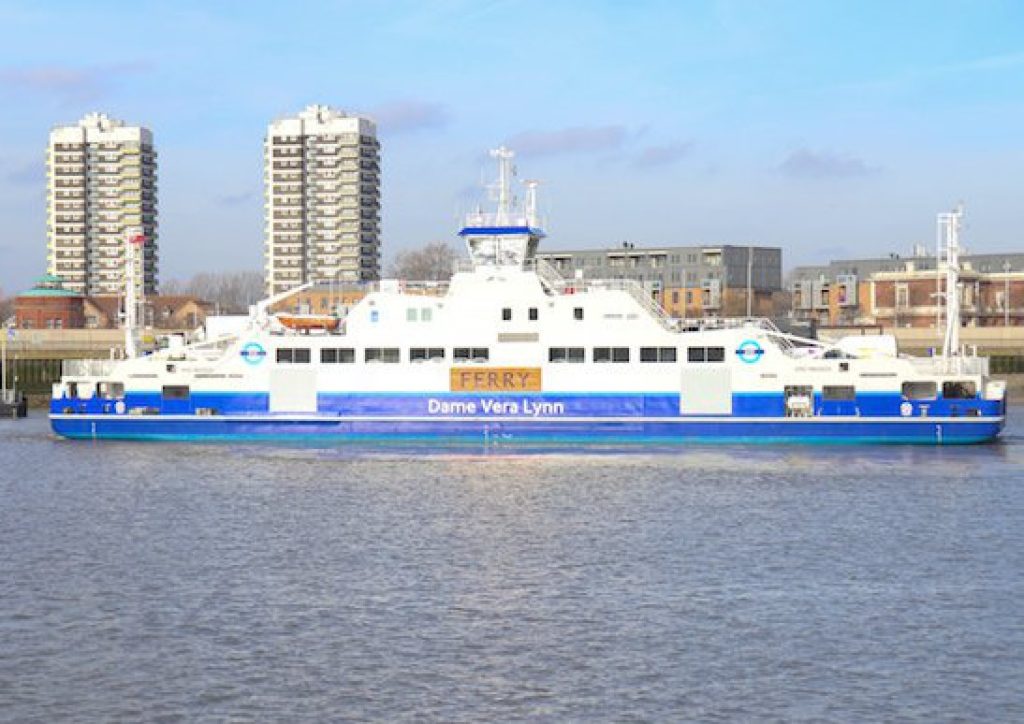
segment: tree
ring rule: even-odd
[[[0,288],[0,326],[3,326],[5,322],[15,314],[15,302],[14,297],[6,297],[2,288]]]
[[[421,249],[403,251],[397,254],[394,261],[389,269],[389,275],[396,278],[414,281],[447,281],[451,278],[458,253],[442,240],[429,243]]]
[[[251,305],[263,298],[265,290],[263,276],[258,272],[244,271],[219,273],[205,272],[197,274],[187,281],[171,280],[161,283],[160,294],[166,296],[192,296],[217,305],[219,313],[245,313]]]

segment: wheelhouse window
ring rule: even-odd
[[[972,381],[947,381],[943,383],[942,392],[943,398],[948,399],[973,399],[977,396],[976,384]]]
[[[669,363],[676,362],[677,356],[677,351],[675,347],[640,347],[640,361],[648,363]]]
[[[583,363],[585,360],[585,350],[581,347],[553,347],[549,349],[549,361],[555,363]]]
[[[478,362],[486,362],[489,358],[489,348],[458,347],[453,349],[453,361],[457,363],[473,361]]]
[[[937,394],[937,386],[935,382],[929,381],[910,381],[902,383],[902,394],[906,399],[913,400],[931,400],[936,398]]]
[[[354,348],[323,348],[321,351],[321,363],[325,364],[354,363],[355,359]]]
[[[837,385],[825,385],[822,389],[822,399],[828,401],[852,401],[856,399],[855,386]]]
[[[383,363],[398,363],[400,360],[399,348],[366,348],[364,351],[364,360],[368,363],[376,362]]]
[[[410,362],[433,360],[442,360],[446,357],[444,348],[418,348],[410,348]]]
[[[628,347],[595,347],[593,350],[593,361],[596,363],[625,363],[629,362],[630,354]]]

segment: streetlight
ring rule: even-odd
[[[1009,274],[1011,269],[1011,265],[1008,259],[1003,262],[1004,280],[1004,297],[1003,301],[1004,311],[1004,327],[1009,327],[1010,321],[1010,279]]]

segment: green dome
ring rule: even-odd
[[[33,288],[22,293],[20,296],[25,297],[78,297],[82,295],[74,291],[63,288],[64,280],[59,276],[47,273],[37,279]]]

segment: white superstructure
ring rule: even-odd
[[[66,288],[88,295],[118,294],[124,289],[125,235],[129,228],[139,228],[146,239],[141,260],[144,291],[149,294],[155,294],[158,276],[156,153],[151,130],[140,126],[132,126],[101,113],[89,113],[79,123],[55,127],[50,134],[47,155],[47,204],[48,272],[64,279]]]
[[[374,121],[322,105],[311,105],[295,116],[275,121],[269,125],[264,145],[265,227],[265,275],[268,295],[273,295],[308,282],[373,281],[380,277],[380,150]]]

